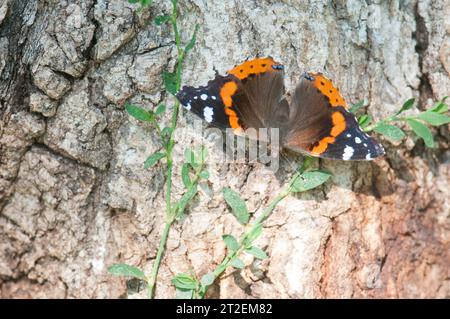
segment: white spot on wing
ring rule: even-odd
[[[351,134],[347,134],[346,137],[350,138],[351,136]]]
[[[350,160],[353,155],[354,151],[354,148],[350,146],[346,145],[345,149],[344,147],[344,152],[342,158],[344,160]]]
[[[366,160],[368,160],[372,159],[371,156],[370,152],[366,155],[365,159],[366,157]]]
[[[209,123],[211,123],[213,119],[213,108],[211,107],[205,107],[203,111],[203,113],[205,120]]]
[[[364,147],[367,147],[367,144],[365,142],[364,145],[363,143]]]
[[[216,100],[216,96],[211,96],[211,99]]]
[[[360,138],[359,137],[355,137],[355,143],[360,144],[362,142]]]
[[[205,101],[207,98],[208,97],[207,94],[202,94],[200,97],[201,99]]]
[[[198,96],[194,96],[194,99],[197,100],[198,98]]]
[[[190,110],[191,109],[191,105],[192,104],[188,103],[184,106],[185,109]]]

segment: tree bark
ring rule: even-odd
[[[176,55],[170,25],[156,26],[151,19],[170,10],[170,1],[158,1],[138,15],[136,7],[123,0],[27,0],[0,0],[0,298],[89,298],[146,297],[132,282],[107,274],[107,266],[120,261],[140,267],[149,274],[163,228],[165,210],[163,165],[144,171],[143,161],[162,146],[153,128],[133,120],[123,110],[125,100],[151,108],[162,102],[172,106],[173,99],[164,92],[161,73],[174,68]],[[399,145],[382,140],[388,154],[379,161],[363,163],[320,161],[320,166],[334,173],[331,181],[320,189],[284,199],[269,218],[257,243],[270,257],[260,263],[245,255],[245,270],[229,270],[210,290],[209,297],[232,298],[266,298],[393,297],[450,298],[449,268],[450,262],[450,134],[448,125],[434,130],[438,148],[430,149],[409,137]],[[394,113],[409,97],[417,97],[422,108],[450,93],[450,2],[443,0],[384,1],[252,1],[192,0],[180,2],[180,29],[186,44],[196,23],[201,23],[196,45],[185,65],[183,77],[185,84],[204,85],[218,71],[222,73],[247,57],[271,55],[286,66],[286,88],[291,92],[304,70],[325,70],[351,104],[365,99],[369,102],[368,113],[378,120]],[[213,194],[202,192],[188,207],[188,215],[172,228],[157,284],[156,298],[173,298],[175,293],[169,280],[177,273],[192,270],[200,277],[214,268],[226,254],[222,234],[238,235],[244,230],[228,210],[220,191],[225,186],[238,191],[256,215],[279,191],[301,159],[291,155],[281,161],[279,172],[273,173],[261,164],[236,164],[210,160],[208,166]],[[191,129],[196,116],[185,112],[181,113],[175,152],[181,159],[185,146],[199,146],[199,134]],[[177,161],[174,170],[174,198],[178,198],[185,192],[180,176],[181,164]],[[212,145],[208,148],[212,158],[222,151]],[[161,122],[169,124],[169,111]]]

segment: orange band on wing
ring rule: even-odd
[[[248,77],[249,75],[275,71],[273,68],[274,65],[280,65],[277,63],[270,57],[268,58],[256,58],[252,60],[243,63],[239,65],[228,71],[228,74],[231,74],[242,80]]]
[[[338,89],[333,85],[332,81],[327,78],[319,73],[310,73],[315,78],[314,82],[314,86],[324,95],[328,97],[331,106],[334,107],[341,106],[345,108],[349,108],[348,107],[345,100],[340,94]]]
[[[241,127],[238,122],[238,118],[236,113],[232,108],[232,97],[238,89],[237,85],[234,81],[230,81],[230,82],[225,83],[220,90],[220,94],[223,104],[224,102],[225,108],[225,113],[228,117],[231,128],[236,129],[242,128]]]
[[[333,126],[330,132],[330,134],[332,137],[336,137],[344,131],[346,127],[346,124],[344,115],[340,112],[337,111],[332,114],[332,120]]]
[[[328,145],[335,142],[336,137],[344,132],[346,128],[346,124],[344,115],[341,112],[337,111],[332,114],[332,123],[333,125],[330,132],[330,136],[323,138],[316,143],[310,150],[311,154],[318,155],[324,153],[328,147]]]

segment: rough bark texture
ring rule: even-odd
[[[173,102],[162,89],[161,71],[175,67],[175,53],[170,26],[157,27],[149,20],[170,10],[170,1],[157,1],[139,16],[134,6],[122,0],[0,0],[0,298],[26,297],[113,298],[127,296],[126,281],[106,274],[107,265],[122,261],[150,271],[164,223],[164,166],[143,170],[144,159],[162,146],[153,129],[130,118],[122,109],[125,99],[151,108],[162,101]],[[439,149],[428,150],[410,138],[399,146],[385,141],[387,157],[374,163],[352,163],[321,161],[320,166],[333,172],[332,182],[320,189],[284,200],[269,219],[258,243],[271,257],[259,263],[246,255],[247,268],[241,271],[230,271],[210,290],[210,297],[298,298],[349,297],[450,297],[449,267],[450,263],[450,135],[448,126],[435,130]],[[370,104],[368,111],[376,120],[393,113],[408,97],[418,97],[424,106],[450,93],[450,2],[443,0],[395,1],[271,1],[180,0],[180,28],[186,42],[196,22],[201,25],[197,43],[186,65],[183,77],[186,84],[203,84],[214,75],[214,67],[221,73],[240,61],[257,54],[270,55],[285,64],[287,89],[291,91],[303,70],[325,70],[351,103],[366,98]],[[244,165],[209,161],[213,196],[201,193],[189,207],[189,215],[172,229],[155,296],[166,299],[175,295],[169,279],[175,274],[193,269],[199,277],[214,268],[226,254],[220,235],[228,232],[238,236],[242,229],[226,207],[220,191],[226,185],[238,191],[256,213],[275,195],[294,170],[285,159],[276,175],[260,164]],[[198,135],[194,132],[178,135],[176,151],[181,154],[187,145],[198,146]],[[174,198],[184,192],[178,163],[175,169]],[[192,127],[194,115],[182,113],[179,127]],[[297,163],[301,160],[291,156],[288,161]],[[220,151],[210,146],[212,156]],[[142,298],[143,292],[128,295]]]

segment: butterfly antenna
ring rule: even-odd
[[[219,73],[215,66],[213,66],[213,70],[214,70],[216,78],[219,74]]]

